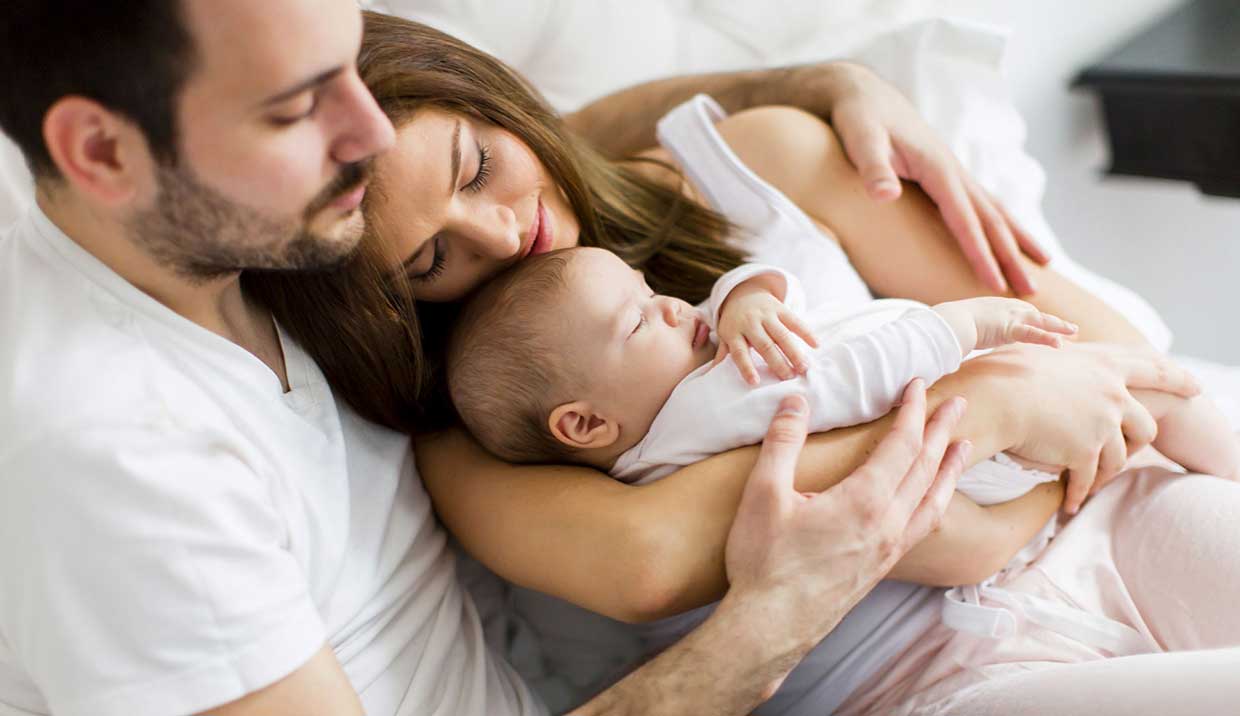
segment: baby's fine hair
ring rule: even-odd
[[[566,288],[565,275],[573,249],[566,249],[528,258],[488,283],[468,300],[453,329],[447,352],[447,379],[451,399],[463,423],[484,448],[496,456],[513,463],[541,463],[573,461],[572,450],[552,436],[547,422],[552,408],[572,398],[567,394],[579,381],[567,367],[569,359],[558,346],[547,344],[548,335],[558,335],[558,330],[542,330],[566,310],[559,300]]]

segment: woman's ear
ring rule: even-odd
[[[548,423],[553,436],[562,443],[577,450],[600,449],[613,445],[619,439],[619,424],[594,411],[593,407],[588,401],[576,401],[558,406],[551,411]]]
[[[140,176],[151,163],[148,149],[141,131],[129,121],[91,99],[70,95],[62,98],[52,105],[44,116],[43,127],[44,140],[53,161],[65,180],[79,192],[105,205],[117,206],[132,201],[142,183]]]

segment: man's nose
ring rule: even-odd
[[[344,114],[343,131],[332,147],[332,156],[335,161],[344,164],[358,162],[374,156],[390,147],[394,141],[395,133],[391,122],[378,106],[374,98],[355,72],[349,78],[343,101]]]

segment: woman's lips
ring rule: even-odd
[[[539,199],[536,214],[535,225],[532,229],[534,237],[528,255],[535,256],[549,251],[553,245],[553,237],[551,224],[548,220],[548,215],[543,204]]]

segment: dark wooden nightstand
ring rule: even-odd
[[[1072,86],[1089,88],[1101,96],[1111,150],[1110,173],[1191,181],[1207,194],[1240,198],[1240,0],[1197,0],[1179,8],[1076,77]]]

